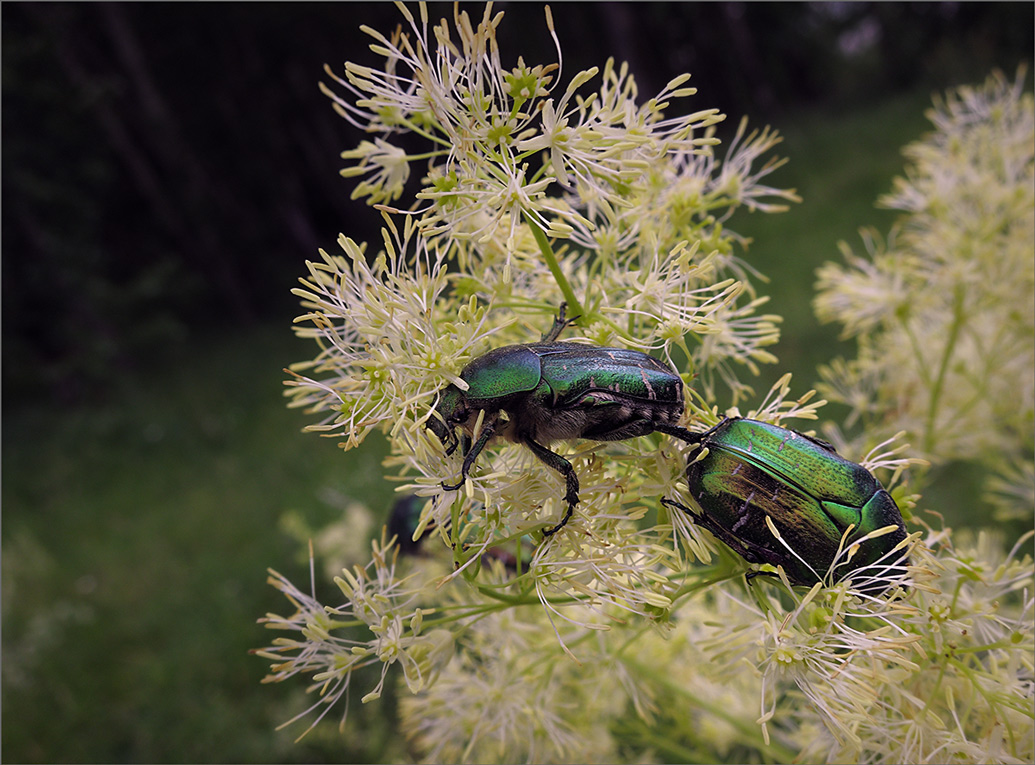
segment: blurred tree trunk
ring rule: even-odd
[[[180,256],[202,275],[226,298],[230,315],[241,321],[251,321],[256,314],[234,265],[221,243],[217,226],[226,225],[219,212],[223,200],[234,197],[231,190],[217,188],[208,176],[204,163],[181,133],[175,112],[167,107],[164,97],[151,76],[148,58],[132,24],[126,17],[126,5],[108,2],[99,6],[106,39],[93,39],[77,26],[67,25],[50,6],[26,6],[56,39],[58,59],[74,88],[87,95],[101,83],[112,83],[119,87],[128,79],[131,91],[118,93],[118,100],[129,100],[136,108],[120,108],[117,99],[102,97],[92,99],[93,113],[115,154],[121,158],[138,194],[145,199],[155,219],[178,246]],[[237,210],[230,216],[243,231],[258,224]]]

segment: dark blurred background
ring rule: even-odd
[[[335,115],[316,86],[326,62],[340,74],[345,59],[374,63],[359,23],[388,31],[400,18],[393,4],[265,3],[8,3],[3,4],[3,394],[6,402],[44,395],[66,403],[102,393],[112,378],[213,331],[293,316],[294,300],[288,291],[318,246],[331,247],[340,231],[360,240],[375,232],[379,216],[349,200],[350,184],[337,175],[339,152],[358,143],[359,133]],[[788,114],[818,103],[831,110],[857,110],[905,91],[981,80],[994,65],[1011,73],[1032,51],[1031,3],[616,3],[558,3],[552,7],[564,52],[567,77],[610,56],[629,62],[644,96],[656,92],[673,74],[689,71],[699,92],[694,103],[723,110],[734,128],[741,114],[778,125]],[[554,56],[539,3],[498,3],[508,15],[499,35],[505,60],[552,61]],[[451,5],[434,5],[432,18],[451,14]]]
[[[11,762],[152,762],[401,761],[410,755],[395,725],[392,683],[381,703],[358,704],[378,677],[358,677],[346,735],[331,722],[295,745],[306,723],[278,732],[274,727],[306,708],[305,682],[261,686],[267,663],[247,653],[274,637],[254,622],[266,612],[290,613],[288,602],[263,583],[270,565],[303,587],[309,576],[305,540],[333,521],[357,519],[354,501],[370,507],[375,534],[394,495],[382,476],[383,440],[373,437],[349,453],[300,429],[312,419],[283,405],[281,368],[316,352],[290,333],[298,301],[289,293],[320,246],[334,251],[338,234],[375,241],[381,218],[364,204],[351,202],[338,155],[362,139],[317,90],[324,62],[341,74],[346,59],[376,65],[360,23],[388,33],[401,18],[391,3],[2,3],[2,341],[3,345],[2,712],[0,759]],[[760,396],[784,370],[794,370],[796,395],[814,384],[816,364],[853,349],[838,345],[837,327],[817,325],[810,307],[816,266],[838,255],[841,238],[858,247],[858,226],[888,227],[894,216],[873,206],[903,168],[901,148],[931,128],[924,115],[934,92],[983,81],[996,66],[1010,77],[1033,56],[1033,3],[557,3],[552,8],[564,54],[564,80],[611,57],[629,62],[644,99],[686,70],[699,91],[684,109],[718,108],[729,115],[721,134],[729,136],[745,113],[757,128],[769,123],[787,138],[774,152],[791,160],[769,180],[798,190],[804,201],[782,215],[735,215],[729,225],[753,240],[747,259],[770,278],[768,309],[785,317],[779,359],[755,384]],[[540,3],[498,3],[506,15],[498,33],[504,65],[555,61]],[[929,507],[976,509],[979,478],[963,468],[924,495]],[[432,19],[452,15],[452,5],[432,6]]]

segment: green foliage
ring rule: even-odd
[[[322,747],[316,738],[300,746],[273,728],[296,711],[303,700],[290,694],[275,701],[253,691],[263,672],[248,652],[263,632],[241,627],[278,603],[262,585],[270,559],[304,577],[304,553],[277,531],[279,517],[291,508],[321,526],[340,516],[354,496],[375,509],[389,506],[392,492],[377,476],[382,449],[372,441],[369,452],[342,457],[331,445],[300,433],[295,415],[281,407],[280,381],[268,372],[299,352],[297,342],[279,327],[214,339],[210,346],[173,359],[143,376],[124,376],[118,404],[85,406],[61,411],[27,407],[4,415],[3,548],[3,760],[30,762],[239,761],[311,761],[343,756],[341,741]],[[351,755],[361,762],[382,757],[369,741]]]

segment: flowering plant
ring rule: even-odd
[[[859,419],[874,437],[905,429],[920,454],[937,465],[952,460],[978,460],[988,469],[999,519],[1030,518],[1035,502],[1035,463],[1032,458],[1035,421],[1035,233],[1035,125],[1031,92],[1025,92],[1023,70],[1012,84],[999,72],[980,87],[961,87],[949,93],[927,114],[937,130],[904,150],[912,165],[879,204],[904,214],[886,238],[869,229],[863,231],[866,256],[855,255],[847,244],[841,244],[847,265],[829,263],[819,270],[815,308],[819,319],[843,324],[843,336],[857,338],[859,357],[850,361],[839,359],[820,370],[826,398],[850,406],[849,424]]]
[[[391,678],[401,677],[410,693],[399,704],[409,755],[426,761],[823,760],[961,757],[991,736],[1006,757],[1030,752],[1031,601],[990,615],[983,607],[995,599],[1006,601],[1031,578],[1031,563],[1013,553],[989,568],[988,539],[977,553],[953,552],[943,531],[913,534],[908,598],[872,596],[828,579],[803,592],[777,570],[748,582],[749,566],[660,499],[687,498],[685,447],[659,434],[608,444],[580,441],[567,453],[580,479],[580,502],[566,527],[544,538],[564,510],[559,476],[519,446],[489,448],[456,491],[443,489],[461,470],[462,454],[448,454],[427,424],[443,387],[466,386],[459,371],[493,347],[538,340],[563,302],[576,321],[565,340],[651,352],[680,372],[686,393],[685,425],[700,431],[720,421],[719,396],[733,402],[724,412],[777,423],[818,417],[812,391],[792,398],[787,375],[758,404],[743,377],[776,360],[767,349],[778,339],[778,317],[757,313],[764,302],[734,248],[743,243],[727,224],[737,210],[781,211],[796,195],[763,183],[780,161],[762,158],[779,140],[774,131],[740,128],[720,155],[714,127],[723,117],[711,108],[673,117],[692,92],[681,76],[640,105],[634,80],[623,65],[580,72],[564,85],[560,46],[547,8],[547,28],[558,47],[555,64],[505,66],[494,35],[502,17],[488,6],[477,24],[463,13],[431,25],[423,5],[390,37],[369,29],[380,69],[348,64],[331,95],[340,114],[374,137],[342,156],[353,163],[342,174],[362,179],[355,189],[383,214],[383,240],[377,252],[342,236],[340,254],[322,253],[297,292],[306,310],[297,332],[318,342],[319,354],[292,369],[290,404],[324,416],[313,427],[355,448],[376,430],[387,435],[391,452],[384,465],[404,497],[405,539],[380,536],[367,563],[357,562],[335,579],[343,600],[330,606],[275,572],[270,581],[294,603],[293,615],[265,617],[266,626],[289,633],[258,653],[272,661],[270,682],[308,674],[317,693],[311,725],[337,706],[344,727],[349,689],[369,666],[380,673],[361,701],[378,700]],[[914,460],[886,442],[862,463],[881,474],[907,516],[915,501],[901,481]],[[419,555],[399,556],[400,544],[423,537]],[[426,151],[401,147],[403,132],[425,140]],[[961,721],[954,700],[965,697],[970,707]]]

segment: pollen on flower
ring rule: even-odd
[[[798,650],[793,645],[781,644],[773,651],[773,660],[781,664],[788,666],[796,664],[800,662],[802,658]]]
[[[543,97],[549,94],[549,86],[553,77],[551,73],[558,68],[556,64],[544,65],[537,65],[533,67],[526,66],[523,60],[519,55],[517,66],[502,77],[507,85],[510,97],[517,103],[539,97]]]

